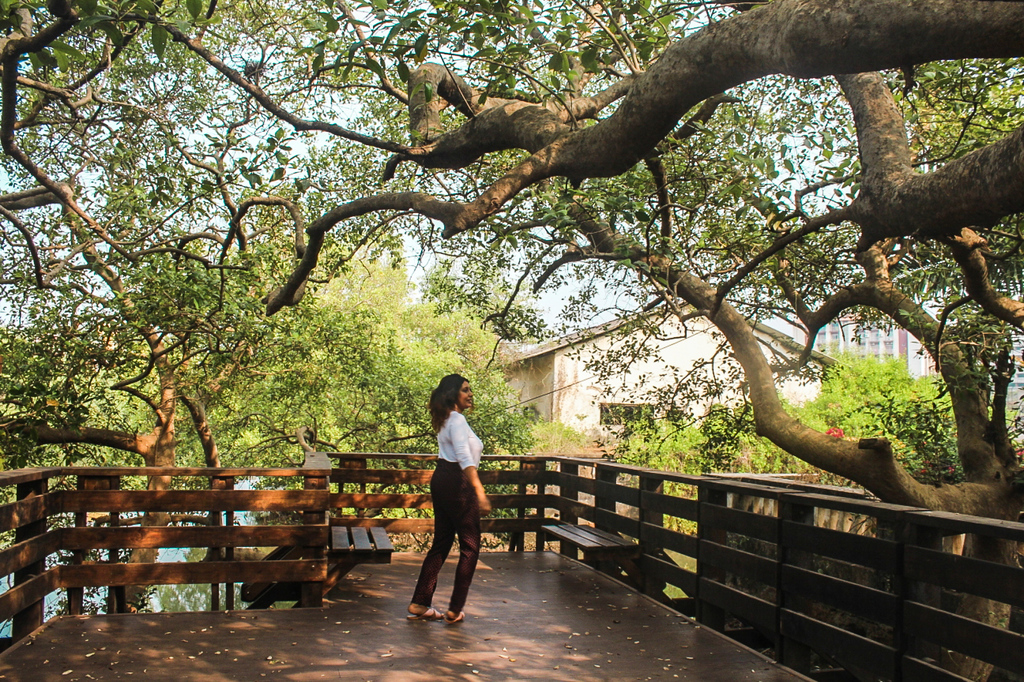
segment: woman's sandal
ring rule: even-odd
[[[426,610],[419,614],[413,613],[409,613],[407,616],[407,620],[412,621],[419,621],[423,620],[430,621],[438,621],[446,617],[433,607],[427,607]]]
[[[464,621],[465,617],[465,613],[461,611],[458,615],[453,618],[449,618],[448,612],[444,616],[444,620],[448,625],[458,623]]]

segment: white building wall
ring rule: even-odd
[[[680,326],[666,324],[662,329],[664,339],[649,339],[652,352],[646,357],[632,362],[624,373],[604,384],[585,368],[588,360],[603,357],[609,352],[621,348],[625,341],[614,333],[601,336],[521,361],[512,374],[514,387],[525,386],[520,392],[522,401],[533,402],[540,417],[562,423],[596,437],[608,437],[614,429],[601,425],[601,403],[636,404],[642,400],[639,394],[669,385],[676,375],[681,376],[714,356],[716,372],[726,372],[737,365],[726,350],[719,350],[723,337],[706,322],[701,328],[691,321],[685,334]],[[818,391],[817,384],[785,379],[780,386],[780,391],[787,400],[799,403],[814,397]],[[766,343],[765,354],[771,360],[772,350],[789,358],[793,357],[793,350],[767,334],[758,334]],[[703,415],[712,403],[729,401],[728,395],[688,406],[695,415]],[[551,371],[547,375],[539,368],[545,358],[551,358]],[[544,393],[550,394],[550,412],[545,408]],[[541,375],[550,378],[550,382],[542,386]],[[516,380],[518,376],[530,376],[532,381]],[[732,397],[739,399],[738,385]]]

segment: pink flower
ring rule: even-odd
[[[826,431],[826,435],[836,438],[844,438],[845,435],[843,429],[836,427],[831,427]]]

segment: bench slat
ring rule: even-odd
[[[590,527],[586,527],[587,533],[602,539],[610,543],[621,546],[630,547],[636,544],[617,535],[613,533],[596,528]]]
[[[366,552],[372,552],[373,550],[366,528],[360,527],[351,527],[350,530],[355,551]]]
[[[336,551],[349,551],[351,548],[349,538],[348,528],[343,526],[336,526],[332,528],[332,549]]]
[[[374,526],[369,529],[374,543],[378,552],[393,552],[393,546],[385,529],[379,526]]]
[[[544,530],[558,538],[567,541],[584,549],[598,549],[606,546],[591,536],[589,536],[577,526],[561,525],[559,526],[545,526]]]

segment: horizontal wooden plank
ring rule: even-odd
[[[736,495],[751,497],[762,497],[772,499],[777,499],[783,494],[790,492],[786,488],[760,484],[749,483],[737,480],[731,480],[727,478],[714,476],[706,476],[700,483],[701,487],[708,490],[730,493]]]
[[[773,560],[748,552],[704,540],[701,540],[699,546],[699,557],[701,564],[721,568],[739,577],[759,582],[774,588],[778,578],[778,564]]]
[[[643,555],[640,559],[640,567],[643,574],[649,579],[656,582],[662,582],[676,587],[691,597],[695,597],[697,593],[698,578],[696,574],[669,561],[648,555]]]
[[[46,519],[48,516],[59,513],[62,493],[58,492],[50,492],[42,495],[34,495],[27,498],[0,506],[0,530],[8,530]]]
[[[597,498],[606,501],[613,501],[634,507],[638,507],[640,503],[640,492],[637,488],[632,488],[606,481],[597,480],[595,483],[595,489],[594,493]]]
[[[359,525],[365,527],[373,525],[378,525],[393,534],[404,533],[424,533],[433,532],[434,523],[432,518],[393,518],[389,519],[377,518],[362,518],[347,516],[331,517],[330,523],[332,527],[338,525]]]
[[[822,654],[831,658],[843,666],[857,670],[861,679],[868,678],[895,679],[897,656],[894,649],[848,631],[813,619],[804,615],[783,608],[780,613],[780,629],[783,636],[803,643]]]
[[[29,539],[11,546],[0,552],[0,576],[6,576],[37,562],[44,561],[47,557],[61,549],[62,543],[61,530],[57,529]]]
[[[908,656],[904,656],[902,665],[903,677],[903,682],[971,682],[969,679],[955,674],[930,663]]]
[[[162,527],[84,528],[64,528],[63,548],[70,550],[125,548],[182,547],[265,547],[289,545],[326,545],[328,529],[326,525],[286,525],[282,526]]]
[[[953,534],[972,533],[1020,542],[1024,542],[1024,523],[1019,522],[942,512],[922,510],[907,514],[908,522],[921,526],[940,529],[947,534]]]
[[[432,500],[430,494],[387,494],[365,493],[333,493],[330,497],[330,508],[335,509],[351,508],[358,509],[433,509]],[[557,509],[562,499],[554,495],[514,495],[488,495],[492,505],[495,509],[513,508]]]
[[[329,459],[339,462],[351,461],[356,462],[371,460],[403,460],[428,462],[437,460],[437,454],[401,453],[337,452],[323,452]],[[553,456],[523,455],[483,455],[481,459],[484,462],[504,462],[516,464],[527,463],[543,463],[560,459],[559,457]]]
[[[833,530],[784,520],[782,527],[782,543],[786,548],[804,551],[893,573],[898,570],[902,557],[902,544],[898,542]]]
[[[61,567],[55,567],[48,570],[39,575],[33,577],[20,585],[13,587],[0,595],[0,622],[8,620],[30,605],[44,599],[49,594],[60,587],[60,573]]]
[[[11,487],[26,483],[34,482],[49,479],[61,475],[62,469],[58,467],[42,467],[38,468],[26,468],[0,472],[0,488],[5,487]]]
[[[787,565],[782,567],[781,584],[784,591],[793,594],[802,599],[806,599],[829,605],[853,614],[887,625],[893,625],[899,612],[900,606],[899,596],[893,594],[802,568]]]
[[[560,501],[559,497],[555,495],[521,494],[488,494],[488,498],[491,503],[493,509],[509,509],[524,508],[545,510],[546,509],[556,509]]]
[[[332,483],[345,484],[391,484],[414,485],[429,485],[434,469],[334,469],[330,479]]]
[[[651,481],[669,482],[693,486],[696,487],[706,480],[704,476],[671,472],[657,472],[650,470],[641,470],[638,475]]]
[[[768,474],[726,473],[720,473],[708,474],[716,478],[725,478],[729,480],[761,486],[769,486],[775,488],[783,488],[790,491],[797,491],[832,496],[867,499],[863,489],[811,483],[800,480],[803,474]]]
[[[938,609],[913,602],[904,602],[904,628],[909,634],[1008,670],[1024,670],[1024,636],[1001,628],[991,626]]]
[[[325,490],[260,491],[240,490],[152,491],[64,491],[62,507],[63,511],[70,512],[195,511],[318,511],[326,509],[331,495]]]
[[[698,540],[695,536],[677,532],[651,524],[642,524],[641,531],[645,551],[650,554],[660,549],[665,549],[696,558],[698,549]]]
[[[639,538],[640,521],[607,510],[599,509],[594,509],[593,514],[593,521],[594,525],[601,529],[616,533],[621,533],[633,538]]]
[[[374,526],[380,526],[392,534],[407,533],[432,533],[434,527],[433,518],[396,518],[392,519],[376,518],[361,518],[349,516],[339,516],[331,519],[331,526],[343,525],[367,527]],[[539,517],[513,518],[492,518],[486,517],[481,519],[481,531],[485,533],[528,532],[535,532],[539,530],[542,524],[549,521]]]
[[[664,514],[693,521],[697,520],[698,509],[699,505],[696,500],[677,497],[663,494],[644,491],[641,495],[641,506],[646,511]]]
[[[84,587],[134,585],[191,584],[227,582],[316,582],[326,579],[327,568],[326,559],[307,559],[309,560],[210,562],[190,562],[135,564],[116,564],[93,563],[60,567],[60,587]]]
[[[563,517],[570,515],[593,522],[594,514],[594,507],[581,502],[577,502],[562,498],[558,499],[556,508]]]
[[[575,476],[571,482],[571,490],[574,490],[578,493],[582,493],[590,495],[594,495],[596,491],[596,481],[591,478],[581,477]]]
[[[905,549],[904,567],[905,575],[910,579],[939,585],[945,588],[976,595],[1024,608],[1024,569],[1016,567],[908,545]]]
[[[774,638],[776,627],[776,617],[777,607],[773,604],[729,586],[702,577],[699,579],[698,588],[699,598],[705,602],[723,609],[729,613],[753,626],[770,639]]]
[[[778,538],[778,521],[775,517],[771,517],[712,504],[705,504],[701,506],[699,523],[703,530],[718,529],[741,534],[775,543]]]
[[[481,519],[481,532],[486,533],[534,532],[539,531],[543,523],[549,522],[541,517],[527,517],[522,519],[516,518],[494,518],[486,517]]]
[[[300,467],[286,468],[227,468],[205,467],[64,467],[60,470],[62,475],[89,477],[144,476],[196,477],[205,478],[218,477],[275,478],[301,477],[310,475],[310,471]],[[324,472],[315,472],[320,476]]]
[[[876,518],[882,521],[891,522],[897,522],[903,519],[905,514],[909,512],[926,511],[919,507],[915,507],[884,503],[871,500],[807,493],[787,493],[780,499],[784,504],[789,503],[797,505],[844,511]]]

